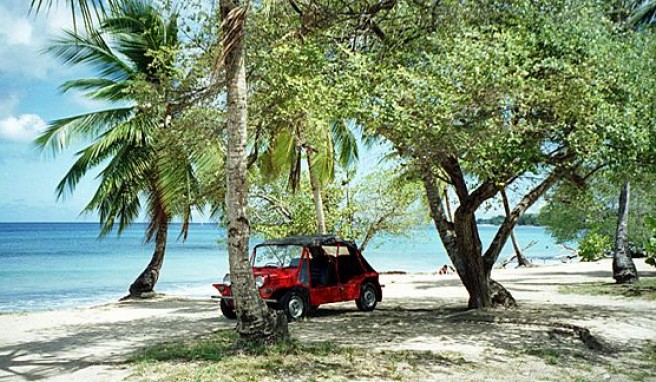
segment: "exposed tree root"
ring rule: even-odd
[[[589,329],[575,325],[566,323],[554,323],[550,325],[555,327],[549,331],[549,336],[557,335],[561,335],[578,337],[589,349],[601,352],[606,352],[611,350],[608,345],[604,344],[592,334]]]
[[[509,291],[504,288],[501,284],[493,280],[490,280],[490,285],[492,301],[494,307],[515,308],[518,306],[516,301]]]
[[[506,324],[510,324],[530,326],[541,326],[549,328],[548,333],[550,337],[561,336],[565,336],[578,338],[588,349],[598,352],[608,353],[613,351],[612,347],[594,336],[587,328],[572,324],[559,322],[552,322],[536,321],[529,319],[503,317],[499,317],[486,313],[480,315],[472,314],[470,310],[465,317],[452,317],[458,321],[479,323]]]

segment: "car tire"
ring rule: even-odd
[[[221,299],[220,304],[220,308],[223,315],[227,318],[233,320],[237,318],[234,308],[229,305],[226,299]]]
[[[360,295],[356,301],[356,305],[359,310],[364,311],[373,311],[377,304],[376,288],[373,283],[367,282],[363,283],[360,289]]]
[[[287,315],[289,322],[294,321],[299,319],[303,317],[307,314],[309,306],[307,300],[303,294],[296,290],[291,290],[284,295],[280,301],[282,309]]]

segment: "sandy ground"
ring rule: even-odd
[[[596,281],[612,282],[610,262],[563,264],[526,269],[494,270],[493,277],[511,291],[521,305],[517,310],[472,313],[464,310],[467,294],[456,275],[414,274],[380,276],[384,286],[384,300],[373,313],[358,312],[353,303],[332,304],[320,309],[308,319],[289,325],[292,335],[302,340],[332,340],[342,344],[387,349],[429,350],[436,353],[457,355],[457,367],[446,364],[426,373],[429,380],[439,374],[449,381],[451,372],[458,374],[458,380],[502,379],[507,380],[568,380],[564,365],[550,366],[542,362],[509,362],[507,358],[520,355],[524,361],[532,359],[524,355],[528,349],[544,348],[551,345],[572,350],[572,354],[589,362],[590,380],[627,380],[621,374],[615,375],[604,365],[612,363],[613,355],[581,352],[585,346],[576,338],[568,336],[562,325],[572,324],[585,327],[606,346],[609,352],[628,354],[656,340],[656,301],[615,297],[569,295],[557,293],[559,285]],[[118,381],[130,378],[134,371],[122,362],[137,349],[157,343],[206,334],[218,329],[233,328],[235,323],[221,317],[217,304],[208,299],[164,297],[152,301],[117,303],[83,309],[0,315],[0,381]],[[656,272],[638,259],[637,265],[642,276],[655,277]],[[485,363],[485,370],[468,368],[466,364]],[[655,381],[652,374],[642,379]]]

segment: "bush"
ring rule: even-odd
[[[579,245],[578,253],[581,258],[581,261],[586,261],[588,262],[597,261],[604,257],[604,251],[610,248],[611,244],[611,241],[609,237],[590,230],[581,241]]]

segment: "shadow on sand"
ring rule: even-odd
[[[191,338],[210,333],[218,328],[232,328],[235,324],[220,316],[215,303],[200,301],[186,301],[173,299],[166,301],[120,303],[115,309],[125,309],[136,308],[152,310],[152,316],[135,319],[74,325],[53,326],[52,330],[45,330],[38,340],[6,345],[0,344],[0,381],[21,380],[33,381],[76,372],[87,368],[101,366],[121,368],[121,364],[130,353],[146,346],[161,342],[184,338]],[[162,309],[170,310],[164,314],[156,312]]]

